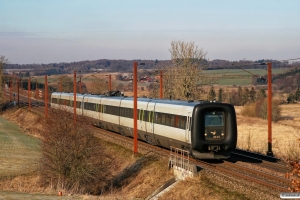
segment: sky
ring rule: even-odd
[[[0,55],[4,55],[10,63],[20,64],[72,62],[76,61],[106,59],[126,59],[169,60],[171,56],[169,51],[172,41],[194,42],[202,51],[207,52],[206,56],[208,60],[221,59],[232,61],[245,60],[273,59],[280,60],[300,57],[300,0],[294,0],[164,0],[0,0]]]

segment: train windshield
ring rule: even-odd
[[[205,115],[205,127],[218,126],[224,126],[224,113],[222,112],[206,112]]]

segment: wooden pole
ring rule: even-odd
[[[272,63],[268,63],[268,148],[267,155],[269,156],[273,156],[272,147]]]
[[[160,99],[164,98],[163,97],[163,82],[162,71],[160,71]]]
[[[38,87],[37,78],[36,80],[36,86],[35,90],[36,88],[35,93],[35,99],[37,99],[38,95]]]
[[[9,90],[10,92],[10,101],[12,101],[12,78],[10,78]]]
[[[134,108],[133,112],[134,128],[134,153],[138,153],[138,146],[137,139],[138,135],[137,130],[137,82],[138,84],[137,79],[137,69],[138,63],[136,62],[134,62],[134,74],[133,79],[134,95]]]
[[[82,94],[82,89],[81,76],[80,77],[80,86],[79,84],[80,88],[80,94]]]
[[[18,86],[17,90],[18,98],[17,96],[18,102],[18,107],[20,107],[19,100],[19,93],[20,81],[20,77],[18,80],[17,88]]]
[[[76,123],[76,71],[74,71],[74,103],[73,101],[74,107],[74,123]]]
[[[62,77],[60,77],[60,92],[62,92]]]
[[[48,116],[48,86],[47,75],[45,75],[45,85],[44,92],[45,98],[44,96],[45,99],[45,103],[44,101],[45,107],[45,118],[49,117]]]
[[[28,102],[29,110],[31,110],[31,100],[30,89],[31,91],[30,84],[31,84],[30,81],[30,76],[28,79]]]
[[[109,85],[108,90],[111,91],[112,89],[112,84],[111,79],[111,75],[109,73],[109,83],[108,87]]]

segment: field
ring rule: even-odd
[[[240,86],[251,85],[252,75],[253,74],[261,76],[268,74],[266,69],[245,69],[249,72],[247,72],[241,69],[224,69],[220,70],[204,70],[204,73],[208,75],[208,77],[217,78],[218,82],[216,83],[221,86]],[[108,81],[108,75],[111,74],[112,76],[112,84],[115,85],[121,84],[126,85],[130,82],[126,81],[120,81],[115,79],[115,76],[120,72],[107,73],[109,72],[100,72],[102,73],[77,74],[77,81],[79,81],[79,76],[83,76],[81,77],[82,82],[89,86],[93,80],[98,79],[103,79]],[[58,87],[60,79],[60,75],[53,75],[48,77],[49,85],[57,86]],[[280,69],[276,68],[272,70],[272,74],[277,74],[282,73],[287,71],[289,69]],[[34,83],[36,79],[40,83],[44,83],[44,76],[38,76],[31,79]],[[143,87],[145,88],[151,83],[139,83],[139,88]],[[72,79],[73,79],[74,75],[72,74],[66,75]]]
[[[274,156],[281,158],[285,160],[290,159],[300,159],[300,149],[299,145],[300,131],[300,104],[286,104],[280,106],[282,111],[281,112],[281,119],[277,122],[272,124],[272,136],[273,150]],[[268,128],[267,121],[259,118],[241,116],[240,112],[243,107],[235,107],[237,112],[238,134],[238,147],[244,149],[249,149],[256,152],[260,152],[265,154],[267,150],[268,136]]]
[[[218,79],[218,84],[221,85],[226,85],[230,86],[234,85],[241,86],[246,85],[250,85],[251,83],[252,78],[253,74],[261,76],[268,74],[266,69],[245,69],[248,71],[245,71],[241,69],[223,69],[221,70],[206,70],[203,72],[209,76],[209,77],[213,77]],[[279,74],[284,72],[288,70],[286,69],[281,69],[275,68],[277,69],[272,69],[272,74]]]

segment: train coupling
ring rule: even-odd
[[[218,151],[222,148],[218,145],[210,145],[212,146],[208,146],[208,150],[211,151]]]

